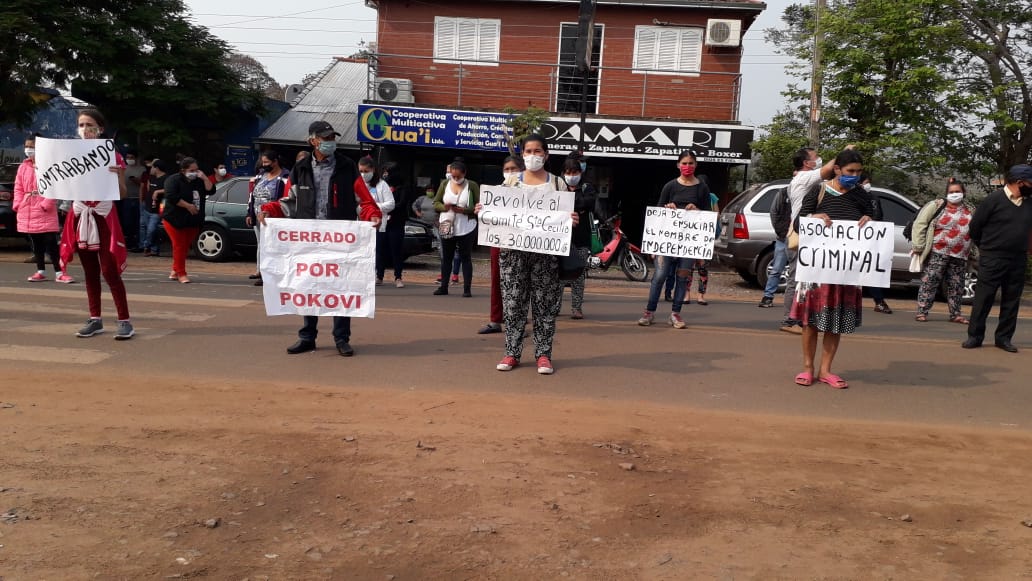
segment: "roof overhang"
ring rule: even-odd
[[[664,8],[701,8],[731,10],[742,10],[760,12],[766,10],[766,3],[752,0],[596,0],[596,5],[609,6],[618,6]],[[579,4],[579,0],[519,0],[520,3],[529,4]],[[379,0],[365,0],[365,5],[370,8],[377,9]],[[512,2],[516,0],[483,0],[481,1]]]

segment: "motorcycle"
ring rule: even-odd
[[[648,264],[639,247],[629,242],[626,236],[620,228],[621,220],[619,215],[615,215],[606,221],[599,229],[611,231],[611,237],[605,244],[602,251],[589,257],[587,264],[588,268],[606,271],[612,266],[619,265],[628,279],[634,281],[644,281],[648,279],[649,272]]]

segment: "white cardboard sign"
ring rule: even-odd
[[[646,207],[643,239],[641,248],[643,253],[661,256],[709,260],[713,257],[717,217],[717,212],[695,210],[673,209],[662,207]]]
[[[480,199],[482,209],[479,215],[478,244],[542,254],[565,256],[570,253],[573,225],[574,193],[531,187],[481,186]]]
[[[797,258],[796,280],[803,282],[888,288],[890,283],[894,245],[894,223],[870,221],[861,228],[856,220],[835,220],[827,227],[822,219],[800,218],[799,244]]]
[[[114,201],[120,198],[118,174],[107,169],[117,165],[117,156],[114,141],[104,139],[50,139],[41,137],[36,139],[36,175],[39,192],[46,198],[79,201]]]
[[[268,219],[260,231],[261,270],[266,311],[269,316],[293,314],[315,316],[340,316],[373,318],[375,313],[375,250],[376,230],[369,222],[336,220]]]

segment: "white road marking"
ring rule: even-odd
[[[49,315],[66,315],[72,318],[85,320],[88,315],[85,309],[85,297],[81,296],[83,306],[79,307],[17,302],[0,301],[0,312],[6,312],[23,316],[30,313]],[[215,314],[166,311],[141,311],[132,309],[132,301],[130,298],[130,315],[132,320],[148,320],[153,319],[192,322],[204,322],[215,318]],[[114,321],[115,315],[113,305],[105,305],[106,319]]]
[[[163,295],[134,294],[130,293],[128,299],[130,307],[135,303],[185,304],[200,306],[208,306],[220,308],[239,308],[255,304],[259,301],[238,299],[221,299]],[[0,287],[0,294],[13,295],[41,296],[57,298],[63,298],[85,300],[85,290],[80,286],[80,290],[45,289],[37,287],[16,288],[10,287]],[[105,289],[104,295],[107,300],[111,299]]]
[[[36,334],[54,336],[72,336],[81,325],[81,322],[55,323],[43,324],[32,321],[0,318],[0,326],[12,332]],[[165,329],[133,326],[136,333],[134,340],[154,340],[166,337],[174,333],[173,329]]]
[[[48,363],[93,365],[110,358],[113,354],[91,349],[61,348],[52,347],[0,344],[0,359],[5,360],[39,362]],[[106,337],[108,341],[113,342],[110,335],[97,335],[92,339],[101,340]]]

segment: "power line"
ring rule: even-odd
[[[295,16],[315,12],[334,9],[363,3],[363,0],[356,0],[323,8],[319,8],[273,16],[265,16],[250,18],[246,20],[228,23],[222,27],[227,27],[230,25],[241,24],[277,18],[281,18],[291,16]]]

